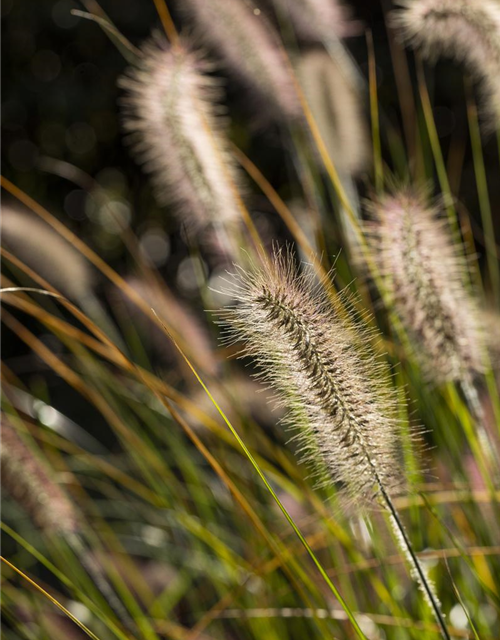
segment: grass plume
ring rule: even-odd
[[[399,485],[402,477],[397,464],[397,424],[393,397],[381,381],[385,379],[380,370],[382,364],[358,346],[366,347],[367,336],[344,321],[313,286],[309,274],[297,274],[291,255],[277,251],[272,262],[261,268],[247,272],[239,268],[233,278],[233,292],[239,303],[223,312],[222,317],[230,326],[228,340],[244,340],[244,353],[252,356],[259,366],[259,376],[277,391],[279,402],[289,410],[287,425],[296,432],[302,457],[317,466],[320,474],[324,465],[332,477],[343,486],[350,499],[364,502],[373,500],[381,483],[389,491]]]
[[[474,76],[482,81],[484,95],[488,110],[497,125],[500,121],[500,4],[495,0],[400,0],[401,9],[393,12],[393,24],[400,29],[404,38],[421,51],[425,58],[433,62],[440,56],[449,56],[463,63]]]
[[[261,11],[251,3],[238,0],[183,0],[182,7],[194,24],[196,35],[211,49],[217,52],[227,69],[246,86],[249,95],[256,99],[259,113],[255,114],[258,121],[266,121],[269,117],[269,108],[275,120],[284,117],[295,119],[302,115],[300,105],[283,47],[276,33]]]
[[[161,36],[156,35],[145,44],[136,66],[129,69],[118,83],[127,93],[122,102],[125,129],[130,133],[129,140],[140,161],[151,175],[158,203],[165,205],[173,205],[181,221],[199,229],[211,226],[220,231],[239,224],[240,216],[239,199],[234,185],[239,185],[239,177],[228,151],[218,100],[221,90],[214,79],[206,74],[213,68],[200,54],[193,51],[182,41],[171,47]]]
[[[130,625],[130,618],[110,584],[101,566],[88,551],[83,534],[84,524],[79,510],[55,480],[52,470],[44,460],[30,449],[4,412],[2,413],[1,428],[1,447],[0,452],[2,486],[30,517],[31,521],[48,535],[57,535],[63,537],[77,555],[82,565],[86,570],[111,607],[123,621]]]
[[[433,586],[415,554],[400,518],[394,507],[391,496],[401,486],[404,476],[398,461],[398,436],[397,401],[387,383],[385,365],[372,354],[366,329],[358,328],[356,319],[343,317],[313,284],[308,274],[298,275],[291,254],[276,251],[271,262],[249,272],[239,269],[233,278],[233,291],[240,304],[225,311],[221,317],[230,325],[228,340],[244,340],[244,354],[252,356],[260,368],[260,377],[277,392],[278,402],[288,410],[286,424],[295,431],[302,457],[317,467],[320,473],[326,468],[331,478],[339,484],[350,500],[359,504],[380,504],[387,512],[398,543],[406,557],[412,573],[433,612],[445,638],[449,637]]]
[[[373,246],[373,252],[385,281],[391,301],[413,340],[416,355],[428,377],[436,382],[459,381],[483,369],[483,340],[476,303],[464,286],[464,263],[447,230],[446,221],[439,218],[437,207],[428,205],[426,194],[422,191],[407,188],[381,197],[369,205],[374,219],[368,227]]]
[[[304,54],[299,62],[298,73],[304,93],[330,157],[340,172],[352,175],[357,174],[367,166],[368,153],[367,133],[357,88],[335,59],[323,50],[313,50]]]
[[[86,260],[65,240],[49,226],[35,216],[5,204],[2,208],[1,224],[2,244],[13,254],[29,267],[40,275],[59,291],[69,298],[80,302],[92,298],[93,275]]]
[[[79,528],[77,515],[70,500],[54,480],[50,471],[42,461],[32,453],[5,414],[2,414],[1,443],[1,471],[2,485],[13,498],[17,502],[21,505],[39,527],[49,533],[67,534],[76,532]]]

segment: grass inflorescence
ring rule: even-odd
[[[491,130],[498,125],[499,5],[495,0],[405,0],[386,7],[394,69],[387,58],[386,33],[371,16],[337,0],[182,0],[151,0],[158,24],[150,23],[147,10],[125,7],[122,15],[93,1],[67,17],[62,2],[50,10],[55,32],[71,33],[71,44],[60,59],[46,44],[25,69],[5,108],[7,124],[2,231],[2,315],[4,346],[2,369],[3,609],[5,638],[129,640],[337,639],[394,640],[498,637],[500,631],[499,442],[498,300],[497,201],[498,148]],[[76,125],[58,115],[88,72],[103,93],[79,106]],[[79,66],[68,86],[66,74],[83,42],[90,58],[99,27],[107,37],[99,63]],[[37,112],[19,101],[31,79],[36,77]],[[116,76],[111,117],[100,72]],[[25,16],[7,40],[9,44],[33,27]],[[7,4],[4,14],[16,13],[25,0]],[[23,138],[35,121],[34,143]],[[477,113],[489,112],[487,127]]]

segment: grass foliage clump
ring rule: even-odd
[[[74,13],[89,30],[101,29],[124,58],[115,79],[119,98],[115,116],[130,155],[118,180],[116,167],[91,176],[62,157],[42,159],[19,180],[17,155],[5,166],[2,232],[2,317],[5,345],[2,368],[3,630],[6,639],[209,640],[362,638],[372,640],[459,638],[490,640],[500,635],[499,336],[500,273],[498,259],[498,149],[500,6],[493,0],[404,0],[384,14],[389,36],[378,40],[347,3],[334,0],[187,0],[180,2],[151,1],[158,15],[138,48],[121,20],[92,1]],[[451,108],[439,108],[440,63],[460,85]],[[63,205],[54,191],[24,189],[33,174],[72,187]],[[84,216],[58,213],[77,197],[85,200]],[[446,113],[453,133],[443,134]],[[484,107],[494,117],[478,117]]]

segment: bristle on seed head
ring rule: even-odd
[[[183,222],[189,223],[198,229],[210,225],[218,227],[238,224],[240,217],[239,201],[235,185],[239,185],[239,177],[228,151],[228,144],[219,112],[221,108],[218,100],[221,89],[207,73],[212,68],[200,54],[193,52],[183,41],[171,47],[164,38],[156,34],[142,49],[143,54],[135,67],[128,70],[118,83],[127,92],[123,102],[124,124],[135,152],[147,171],[151,176],[159,204],[173,204]]]
[[[389,293],[390,300],[414,342],[416,355],[429,379],[439,382],[464,379],[464,375],[483,370],[483,338],[476,304],[464,285],[465,265],[446,227],[446,221],[440,219],[438,206],[429,206],[426,191],[406,188],[380,198],[369,205],[373,218],[368,228],[375,257]]]
[[[80,526],[76,512],[70,500],[52,477],[47,465],[33,453],[21,437],[6,415],[2,413],[1,442],[1,473],[2,485],[13,498],[25,509],[37,526],[49,533],[67,534],[76,532]]]
[[[471,73],[482,81],[484,100],[491,118],[497,125],[500,121],[500,3],[496,0],[399,0],[402,8],[393,12],[393,24],[401,30],[403,37],[422,53],[431,62],[442,56],[450,56],[465,64]]]
[[[291,254],[277,251],[272,260],[263,267],[256,267],[248,272],[239,268],[232,278],[230,287],[239,304],[222,313],[222,320],[229,325],[227,340],[244,341],[244,354],[253,357],[260,368],[259,376],[276,391],[278,402],[288,410],[287,425],[294,430],[304,459],[312,463],[323,477],[325,471],[340,484],[349,500],[367,504],[372,502],[383,486],[386,492],[395,491],[402,483],[402,474],[398,471],[397,452],[397,420],[392,389],[388,386],[385,366],[374,357],[369,345],[371,337],[347,318],[343,318],[332,308],[331,303],[313,284],[310,275],[298,274]]]
[[[277,34],[262,12],[249,0],[181,0],[182,9],[192,21],[197,35],[210,49],[216,52],[225,66],[248,90],[248,95],[255,99],[255,107],[259,112],[256,119],[262,121],[284,117],[293,120],[302,116],[302,112],[285,52]]]

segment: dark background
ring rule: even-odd
[[[148,189],[146,180],[128,152],[121,135],[117,101],[120,93],[115,81],[128,65],[97,24],[70,14],[71,8],[84,9],[76,0],[4,0],[2,4],[3,22],[3,172],[13,182],[63,216],[75,227],[87,226],[83,196],[67,197],[73,188],[62,179],[40,171],[40,159],[46,156],[67,161],[105,183],[121,181],[124,194],[132,203],[132,224],[139,227],[145,215],[143,190]],[[428,77],[445,156],[451,137],[462,133],[466,136],[462,73],[457,67],[444,61]],[[399,122],[399,108],[386,32],[383,7],[390,8],[390,2],[358,2],[349,2],[356,17],[362,19],[374,35],[382,119]],[[152,0],[102,0],[101,6],[127,38],[137,45],[147,38],[153,28],[162,28]],[[282,173],[283,162],[275,162],[280,152],[279,136],[268,131],[264,134],[239,135],[238,142],[252,153],[267,177],[278,187],[286,178]],[[348,44],[365,76],[367,72],[366,40],[361,36],[349,39]],[[495,137],[491,135],[485,150],[490,176],[497,169]],[[474,192],[465,190],[462,195],[474,216],[477,208]],[[466,178],[472,170],[468,149],[465,158],[463,184],[474,184]],[[247,114],[238,113],[239,104],[235,101],[232,116],[238,124]],[[500,192],[499,180],[491,180],[493,203]],[[112,249],[111,239],[100,238],[103,252]],[[146,200],[149,216],[156,207],[152,201]],[[163,223],[169,223],[169,216],[162,212]],[[176,21],[175,3],[170,2]]]
[[[177,286],[177,268],[187,252],[178,224],[169,211],[158,207],[153,198],[147,178],[131,156],[123,139],[118,108],[120,93],[116,80],[128,65],[97,23],[70,15],[71,8],[86,9],[74,0],[3,0],[3,103],[2,116],[3,136],[2,155],[4,175],[60,218],[86,241],[118,271],[126,272],[128,259],[121,241],[95,208],[85,189],[54,173],[54,167],[47,158],[63,160],[88,174],[113,194],[124,216],[140,239],[152,227],[161,229],[169,245],[168,255],[159,267],[172,288]],[[457,195],[470,214],[479,252],[483,254],[479,212],[467,128],[462,70],[446,59],[432,69],[425,67],[445,159],[455,143],[464,144],[463,174]],[[228,98],[232,121],[232,136],[285,198],[289,197],[292,167],[278,126],[260,130],[248,125],[249,118],[230,84]],[[355,17],[363,20],[374,36],[382,130],[386,121],[402,131],[400,113],[383,11],[391,8],[390,2],[350,2]],[[152,0],[102,0],[101,6],[122,33],[137,46],[155,29],[162,28]],[[490,135],[485,141],[485,153],[492,205],[497,207],[500,200],[498,153],[495,136]],[[367,77],[367,50],[364,36],[349,39],[348,44],[363,73]],[[256,192],[249,197],[249,208],[258,217],[272,211],[265,199]],[[268,233],[278,238],[287,234],[273,215],[266,219]],[[384,138],[384,158],[391,169],[391,158]],[[369,182],[368,175],[359,185],[363,195]],[[413,54],[409,53],[410,70],[414,81]],[[168,2],[179,27],[174,2]],[[493,217],[498,223],[499,211],[494,208]]]

